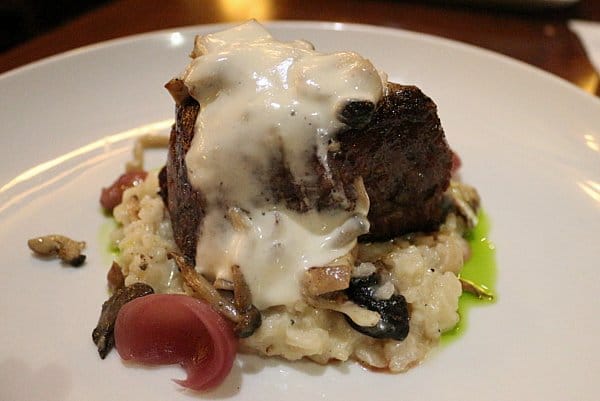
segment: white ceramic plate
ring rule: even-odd
[[[323,51],[352,49],[368,57],[394,81],[418,85],[437,102],[450,145],[463,157],[463,178],[478,188],[492,223],[491,236],[497,247],[499,301],[493,306],[473,309],[466,335],[431,355],[422,365],[405,374],[393,375],[370,372],[353,363],[325,366],[239,356],[228,382],[215,392],[204,396],[183,391],[169,379],[185,375],[179,367],[139,368],[125,366],[114,352],[101,362],[90,337],[106,294],[105,275],[110,262],[101,240],[107,229],[98,205],[99,191],[119,174],[130,155],[132,129],[155,123],[154,128],[166,132],[174,105],[162,85],[185,66],[194,34],[216,30],[216,25],[148,34],[80,49],[4,74],[0,79],[2,135],[0,139],[0,243],[5,257],[0,273],[0,399],[10,401],[33,400],[182,400],[198,398],[249,400],[435,400],[597,400],[596,380],[599,376],[600,296],[600,102],[573,86],[550,75],[504,57],[446,40],[397,30],[342,24],[285,22],[268,24],[276,36],[283,39],[306,38]],[[81,269],[73,269],[32,257],[25,243],[29,237],[58,231],[87,241],[88,262]]]

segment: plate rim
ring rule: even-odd
[[[390,30],[392,34],[389,36],[384,36],[385,40],[394,40],[394,38],[409,37],[417,39],[420,41],[425,40],[424,37],[431,37],[432,41],[430,42],[419,42],[422,43],[430,43],[436,46],[445,46],[444,42],[446,41],[451,42],[452,47],[456,45],[462,47],[470,48],[474,48],[478,51],[470,55],[466,53],[463,55],[475,57],[473,60],[478,61],[484,63],[496,63],[497,59],[496,58],[498,55],[491,51],[486,51],[483,49],[478,48],[475,46],[467,45],[460,42],[456,42],[448,39],[441,38],[431,35],[416,33],[409,31],[402,30],[393,28],[383,28],[384,31]],[[285,23],[279,24],[265,24],[269,27],[278,27],[279,25],[292,26],[299,29],[305,28],[310,29],[327,29],[327,23],[321,23],[313,24],[312,22],[308,22],[308,25],[305,26],[301,24],[289,24]],[[519,64],[517,60],[511,59],[510,57],[499,55],[502,58],[508,59],[509,64],[502,64],[497,67],[500,68],[504,65],[508,68],[511,68],[513,73],[526,78],[526,71],[524,71],[515,64]],[[536,74],[530,78],[542,81],[538,81],[543,83],[545,82],[549,84],[551,90],[557,92],[555,93],[571,96],[561,88],[562,86],[555,85],[548,81],[544,81],[543,76]],[[461,340],[459,342],[452,344],[452,346],[443,351],[446,352],[450,351],[454,355],[459,354],[462,349],[461,346],[468,345],[472,343]],[[141,43],[134,40],[132,41],[131,37],[125,37],[112,40],[106,42],[117,42],[117,46],[121,42],[126,42],[130,41],[133,48],[137,46]],[[439,358],[436,358],[434,354],[440,350],[442,350],[442,347],[439,347],[431,353],[431,357],[427,357],[427,364],[435,364],[439,363],[443,359]],[[168,30],[166,30],[155,32],[151,32],[138,35],[132,35],[133,37],[138,36],[144,37],[147,35],[151,36],[154,35],[161,35],[161,31],[168,35],[169,34],[175,32],[172,28]],[[420,371],[415,370],[406,374],[415,374],[420,378],[428,375],[427,368],[418,368],[421,369],[425,369],[424,371],[418,370]],[[160,45],[160,36],[156,36],[158,37],[153,38],[148,42],[141,42],[143,43],[147,43],[153,46]],[[508,299],[509,292],[505,287],[502,291],[499,285],[501,284],[501,281],[498,281],[498,291],[501,291],[505,293],[505,295],[501,294],[502,300]],[[352,31],[356,33],[360,32],[360,28],[365,28],[368,32],[373,33],[372,27],[363,25],[359,25],[358,28]],[[569,97],[565,99],[569,102],[567,104],[581,101],[582,102],[586,100],[583,98]],[[70,52],[65,53],[67,54],[62,54],[49,58],[54,58],[58,59],[54,62],[62,62],[65,60],[61,57],[68,56]],[[101,42],[100,43],[84,47],[83,50],[87,50],[88,47],[92,48],[92,50],[97,46],[102,49],[105,43]],[[199,29],[198,26],[190,26],[190,27],[181,28],[180,32],[185,31],[187,35],[188,30]],[[499,271],[498,279],[503,275],[507,275],[507,273],[510,269],[510,266],[504,265],[509,269],[501,269],[505,272]],[[176,390],[171,389],[169,394],[171,398],[179,398],[178,394]],[[412,388],[412,383],[422,383],[419,378],[417,381],[412,381],[412,379],[408,379],[408,388]],[[199,27],[207,28],[222,26],[224,26],[220,24],[210,25],[211,26],[204,25],[200,25]],[[492,58],[483,57],[481,50],[491,54],[494,57]],[[350,25],[350,28],[356,28],[356,24],[349,24],[341,23],[344,28]],[[168,373],[164,374],[161,373],[161,383],[164,387],[163,379],[168,377]],[[239,393],[244,395],[243,396],[245,399],[247,394],[252,398],[251,393],[246,393],[248,392],[244,391]],[[576,87],[572,88],[578,93],[582,94],[585,93]],[[78,395],[81,387],[82,386],[78,385],[73,387],[77,390]],[[531,69],[536,70],[536,67],[532,67],[524,63],[523,63],[527,68],[531,67]],[[67,62],[77,62],[78,58],[74,58]],[[362,369],[354,364],[351,369]],[[375,380],[381,380],[386,377],[382,375]],[[548,73],[549,77],[552,79],[558,78]],[[220,395],[214,397],[217,398],[228,398]],[[139,373],[143,374],[147,373],[140,369]],[[497,259],[498,262],[498,266],[502,267],[499,259]],[[291,394],[290,398],[294,398],[294,393],[287,393]],[[254,383],[255,378],[247,381]],[[487,314],[483,317],[488,317],[494,314]],[[89,349],[89,342],[86,345],[86,350]],[[331,390],[327,389],[327,393],[332,394]],[[490,203],[487,209],[492,210]],[[115,48],[107,47],[107,48],[110,51]],[[121,371],[112,373],[116,374],[121,374]],[[568,87],[574,86],[567,82]],[[0,79],[0,88],[2,85],[2,80]],[[499,235],[497,231],[495,231],[495,236]],[[480,322],[485,322],[485,319],[481,319]],[[40,71],[45,71],[42,66]],[[499,302],[495,307],[500,306]],[[594,121],[598,121],[594,116]],[[471,318],[475,322],[476,318]],[[162,391],[158,394],[163,395]],[[476,181],[471,181],[475,184],[476,184]],[[499,252],[496,257],[500,256]],[[376,27],[374,28],[378,29],[381,27]],[[125,43],[125,45],[129,46],[129,44]],[[96,309],[99,305],[95,305]],[[38,366],[33,364],[30,366]],[[496,237],[497,240],[501,238]],[[97,244],[98,242],[96,239],[95,241]],[[91,393],[92,397],[95,395]],[[350,377],[356,377],[354,376],[347,376]],[[573,113],[577,113],[574,110]],[[89,335],[87,340],[89,341]],[[324,376],[323,374],[318,376]],[[367,380],[366,383],[370,383]],[[476,319],[479,320],[479,317]],[[316,31],[317,33],[320,31]],[[76,52],[76,48],[74,52]],[[40,64],[46,65],[42,63]],[[27,69],[25,73],[27,73]],[[0,74],[0,78],[2,77]],[[497,216],[494,218],[498,218]],[[334,399],[337,397],[333,397]],[[408,35],[410,36],[403,36]]]
[[[361,33],[379,33],[387,35],[400,35],[416,40],[421,40],[432,44],[441,45],[486,58],[520,69],[527,73],[535,74],[568,90],[593,102],[600,108],[600,98],[583,90],[568,80],[536,66],[496,51],[461,41],[427,33],[400,28],[361,23],[311,20],[266,20],[259,22],[269,28],[286,29],[306,29],[328,31],[351,31]],[[135,42],[176,32],[183,32],[192,34],[196,30],[219,30],[241,24],[245,21],[238,21],[234,22],[228,22],[182,26],[156,30],[110,39],[86,45],[45,57],[4,72],[0,74],[0,88],[5,80],[37,68],[42,68],[46,65],[59,62],[83,54],[115,46],[127,45]]]

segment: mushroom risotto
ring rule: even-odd
[[[385,278],[385,283],[378,286],[374,296],[382,300],[389,299],[394,292],[402,293],[410,307],[409,333],[403,341],[373,338],[352,328],[344,313],[357,313],[360,319],[368,319],[345,305],[329,305],[327,301],[309,302],[301,300],[292,305],[274,306],[261,311],[263,324],[250,336],[240,341],[244,351],[294,360],[306,357],[323,364],[331,359],[342,360],[354,359],[368,366],[399,372],[406,370],[422,361],[432,347],[438,344],[441,333],[454,327],[458,320],[458,299],[462,292],[461,284],[457,276],[469,252],[469,246],[463,236],[467,227],[465,218],[459,213],[450,213],[437,232],[426,234],[409,234],[384,242],[357,243],[353,277],[365,277],[376,273]],[[112,236],[120,251],[117,261],[126,277],[125,284],[130,285],[137,282],[147,283],[160,293],[187,293],[174,260],[167,259],[168,253],[177,249],[174,242],[168,213],[159,194],[157,174],[150,174],[143,183],[125,191],[122,203],[114,209],[114,216],[120,226]],[[471,189],[457,183],[455,189],[473,194]],[[477,197],[473,197],[468,200],[473,204]]]

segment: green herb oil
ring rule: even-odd
[[[458,311],[460,316],[460,320],[454,328],[442,334],[442,343],[447,343],[456,339],[466,330],[468,323],[468,312],[472,307],[489,305],[495,302],[497,295],[495,291],[496,276],[495,247],[488,237],[490,230],[490,224],[488,216],[483,212],[479,211],[479,220],[478,224],[475,228],[467,237],[471,247],[471,257],[467,262],[461,271],[460,277],[470,281],[494,294],[493,299],[479,298],[472,294],[464,292],[460,297]]]
[[[100,228],[98,236],[102,249],[102,260],[103,264],[109,267],[119,252],[118,247],[110,240],[111,234],[117,227],[117,224],[114,218],[110,217],[111,218],[106,218]]]

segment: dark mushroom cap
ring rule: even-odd
[[[405,298],[400,294],[394,294],[390,298],[385,300],[375,299],[374,294],[379,284],[379,278],[377,274],[373,274],[369,276],[353,278],[350,282],[350,285],[346,292],[349,298],[357,304],[370,310],[378,312],[382,317],[375,326],[370,327],[358,325],[348,318],[346,319],[354,329],[368,336],[382,339],[387,338],[402,341],[407,337],[409,330],[409,322],[410,318],[409,309]]]

